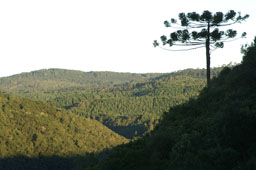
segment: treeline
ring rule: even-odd
[[[163,74],[154,73],[152,74],[137,74],[127,73],[105,72],[85,72],[72,70],[58,69],[45,69],[41,70],[25,73],[23,73],[7,77],[0,78],[0,89],[7,92],[23,93],[27,91],[28,92],[36,92],[43,91],[45,92],[49,90],[57,90],[67,88],[90,88],[94,89],[96,88],[110,86],[118,84],[121,84],[132,81],[144,81],[144,80],[156,77]]]

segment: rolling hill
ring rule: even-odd
[[[75,70],[55,69],[44,69],[40,70],[18,74],[12,76],[0,78],[0,90],[10,93],[23,93],[45,91],[43,92],[72,88],[93,89],[101,87],[104,87],[112,85],[121,84],[132,81],[140,81],[155,77],[162,74],[137,74],[127,73],[105,72],[84,72]]]
[[[41,70],[28,73],[24,73],[4,78],[0,78],[0,89],[7,93],[12,93],[13,95],[56,104],[58,106],[69,110],[73,113],[81,115],[92,119],[96,119],[114,131],[127,138],[131,139],[136,136],[140,136],[155,126],[160,118],[163,112],[167,111],[169,107],[185,102],[190,98],[198,95],[199,91],[205,86],[205,69],[189,69],[171,73],[159,74],[138,74],[124,73],[102,72],[87,72],[59,69],[49,69],[47,70]],[[221,68],[215,68],[212,71],[214,77],[220,72]]]
[[[68,112],[53,105],[38,101],[33,101],[29,99],[25,99],[13,97],[13,96],[0,93],[0,107],[1,105],[0,114],[0,157],[5,158],[20,155],[29,157],[52,156],[60,156],[81,155],[87,153],[98,152],[117,145],[128,142],[128,140],[115,133],[97,121],[85,118]]]

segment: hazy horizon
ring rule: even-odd
[[[213,12],[220,11],[224,13],[232,9],[238,12],[240,11],[242,15],[249,14],[249,19],[241,24],[233,26],[239,33],[245,31],[249,38],[225,44],[224,48],[214,51],[211,56],[211,66],[215,67],[232,62],[240,63],[243,55],[239,52],[242,44],[251,43],[256,33],[254,29],[254,21],[256,17],[256,12],[253,8],[256,4],[256,2],[251,0],[237,1],[210,1],[206,3],[202,0],[198,0],[186,2],[178,2],[174,4],[168,0],[157,1],[149,0],[134,1],[136,0],[124,1],[113,0],[105,1],[101,0],[89,1],[48,0],[42,1],[25,0],[23,1],[14,0],[12,1],[0,1],[0,44],[1,50],[0,77],[4,77],[23,72],[28,72],[48,68],[61,68],[75,70],[80,70],[85,72],[94,71],[128,72],[133,73],[166,73],[181,70],[188,68],[205,68],[205,49],[195,50],[187,52],[173,52],[162,50],[158,48],[153,48],[153,41],[160,38],[160,36],[164,34],[168,35],[172,30],[164,26],[163,22],[172,18],[177,18],[180,12],[191,12],[195,11],[200,13],[204,10],[209,10]]]

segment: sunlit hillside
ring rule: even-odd
[[[60,109],[53,105],[48,104],[27,99],[18,98],[0,93],[0,104],[1,108],[0,113],[0,157],[4,158],[18,155],[22,155],[30,157],[47,156],[67,156],[101,151],[107,148],[110,148],[119,144],[129,142],[125,138],[120,136],[98,122],[94,120],[88,119],[68,112],[63,109]]]

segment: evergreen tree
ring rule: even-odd
[[[212,12],[205,10],[201,15],[195,12],[184,14],[186,13],[180,13],[179,16],[180,23],[178,23],[176,19],[171,19],[171,21],[165,21],[164,23],[166,27],[171,27],[177,29],[177,31],[171,33],[169,39],[166,35],[161,36],[161,40],[164,45],[183,47],[182,49],[178,48],[179,49],[166,49],[171,51],[183,51],[192,50],[204,47],[206,48],[206,61],[207,75],[206,73],[207,81],[207,85],[209,85],[210,77],[210,54],[211,50],[218,48],[224,48],[224,42],[227,42],[236,37],[237,31],[232,29],[228,29],[224,31],[218,29],[221,27],[230,26],[237,23],[240,23],[245,20],[249,17],[249,15],[241,16],[240,12],[238,13],[233,10],[231,10],[224,15],[222,12],[217,12],[213,15]],[[153,44],[155,47],[158,46],[164,49],[159,43],[155,40]],[[241,37],[245,37],[247,33],[243,32]]]

